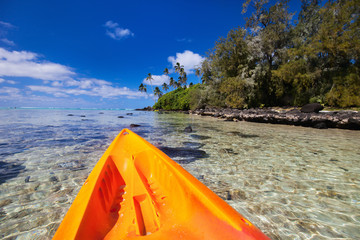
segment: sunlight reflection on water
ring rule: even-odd
[[[93,167],[120,130],[133,124],[140,124],[134,131],[165,152],[273,239],[322,239],[341,238],[360,239],[360,150],[358,146],[360,138],[360,132],[334,129],[321,130],[299,127],[239,122],[225,122],[221,120],[177,113],[161,114],[154,112],[130,112],[134,115],[126,115],[131,111],[77,110],[0,110],[0,237],[6,239],[44,239],[51,238],[77,193]],[[192,125],[193,133],[184,133],[184,127]]]

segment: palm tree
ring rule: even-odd
[[[168,67],[167,69],[166,67],[163,73],[166,75],[170,74],[169,73]]]
[[[187,82],[187,75],[185,71],[183,71],[181,84],[182,84],[186,86]]]
[[[163,83],[162,87],[164,91],[167,91],[169,89],[168,84],[164,83]]]
[[[152,86],[152,80],[153,80],[151,72],[150,74],[149,72],[147,78],[146,76],[146,81],[149,81],[151,86]]]
[[[179,74],[178,81],[178,83],[181,85],[179,86],[184,85],[186,86],[187,81],[187,77],[186,73],[184,69],[184,66],[182,65],[178,62],[177,62],[174,68],[175,68],[175,72]]]
[[[178,79],[177,83],[177,87],[180,87],[182,84],[182,76],[179,76]]]
[[[155,87],[154,92],[154,96],[158,96],[160,98],[161,97],[163,93],[161,91],[159,87]]]
[[[175,72],[179,73],[181,76],[181,68],[182,70],[184,66],[183,66],[178,62],[177,62],[174,68],[175,68]]]
[[[142,83],[141,83],[139,87],[139,91],[141,92],[145,92],[146,94],[147,90],[147,86]]]
[[[196,68],[195,73],[195,74],[199,79],[199,84],[200,82],[201,73],[201,69],[200,67]]]
[[[176,81],[175,80],[174,85],[176,88],[180,88],[181,87],[181,83],[180,83]]]
[[[175,88],[175,79],[174,81],[173,77],[170,77],[169,85],[174,88]]]
[[[187,80],[187,76],[185,72],[182,73],[184,74],[181,74],[178,78],[178,82],[177,80],[178,84],[178,87],[180,87],[184,85],[185,86],[186,86]]]
[[[149,82],[151,86],[152,90],[152,91],[154,94],[155,95],[152,83],[153,77],[152,79],[152,74],[150,73],[148,73],[148,75],[145,80]],[[155,103],[156,103],[155,97],[154,99]]]

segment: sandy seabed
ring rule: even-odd
[[[162,150],[221,197],[258,227],[272,239],[360,239],[360,166],[359,131],[332,129],[323,130],[291,126],[241,122],[226,122],[217,119],[177,113],[161,114],[154,112],[135,112],[131,115],[125,115],[131,111],[79,110],[0,110],[0,237],[4,239],[51,239],[65,214],[91,170],[111,142],[120,131],[131,124],[140,124],[138,128],[131,129]],[[183,131],[188,125],[192,126],[193,132],[189,133]]]

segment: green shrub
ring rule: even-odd
[[[173,110],[189,110],[190,108],[191,96],[200,88],[200,84],[197,84],[185,89],[181,87],[177,89],[166,94],[159,98],[155,105],[153,107],[154,109]]]
[[[331,106],[348,107],[360,106],[360,78],[358,73],[350,73],[349,75],[336,77],[334,79],[334,84],[330,91],[326,95],[326,101],[327,105]]]

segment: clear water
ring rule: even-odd
[[[332,129],[322,130],[298,127],[240,122],[226,122],[217,119],[183,114],[161,114],[153,112],[112,111],[98,110],[0,110],[0,239],[51,239],[74,198],[93,167],[120,130],[134,123],[142,126],[131,129],[161,149],[216,193],[273,239],[360,239],[360,131],[353,131]],[[192,125],[193,133],[183,132],[188,125]]]

